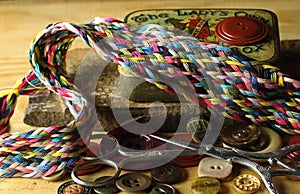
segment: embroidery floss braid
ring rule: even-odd
[[[137,30],[114,18],[97,18],[91,22],[83,25],[61,22],[49,25],[32,41],[29,56],[33,70],[29,73],[10,90],[4,90],[0,92],[0,128],[3,133],[0,137],[0,177],[40,177],[49,175],[71,165],[79,159],[87,144],[96,122],[96,116],[92,113],[92,109],[88,102],[80,93],[66,71],[66,54],[71,44],[75,38],[79,37],[90,47],[105,60],[116,63],[133,75],[144,79],[171,93],[175,91],[182,94],[186,99],[201,106],[204,104],[211,111],[220,112],[230,118],[240,120],[250,120],[254,123],[268,126],[274,129],[293,134],[300,134],[300,115],[299,110],[300,82],[280,72],[278,68],[262,62],[253,62],[232,52],[226,47],[210,43],[202,42],[190,36],[169,31],[162,26],[154,25],[147,25]],[[54,126],[33,130],[26,132],[7,133],[8,124],[19,95],[44,95],[50,91],[63,97],[69,109],[74,117],[73,121],[63,126]],[[167,79],[172,81],[171,88],[163,82]],[[182,77],[188,77],[191,82],[186,83]],[[196,95],[190,91],[196,91]]]

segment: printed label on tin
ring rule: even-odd
[[[155,24],[159,24],[165,26],[170,30],[172,30],[176,28],[184,31],[204,42],[211,42],[230,47],[233,50],[235,50],[244,55],[252,59],[260,61],[276,62],[279,51],[279,37],[277,19],[276,15],[268,10],[254,9],[181,9],[158,9],[156,10],[139,10],[128,14],[125,18],[125,22],[132,26],[141,26],[152,23]],[[232,45],[222,42],[215,34],[216,27],[218,23],[227,18],[236,16],[247,16],[264,22],[269,28],[268,36],[263,40],[257,43],[244,46],[240,46]]]

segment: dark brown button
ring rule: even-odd
[[[154,186],[149,193],[150,194],[175,194],[176,192],[175,188],[168,184],[159,184],[155,186]]]
[[[98,187],[94,187],[94,192],[98,194],[114,194],[119,192],[120,191],[118,187],[117,187],[115,183],[111,183],[113,184],[109,184],[104,186]],[[104,177],[100,177],[95,180],[95,182],[98,181],[106,181],[112,177],[110,176],[102,176]]]
[[[67,182],[66,182],[59,186],[58,190],[57,191],[58,194],[90,194],[91,192],[91,188],[89,187],[83,186],[78,184],[73,181],[69,181]]]
[[[234,129],[226,128],[223,129],[220,135],[224,143],[230,146],[238,148],[245,149],[249,148],[249,146],[254,144],[258,141],[261,136],[261,129],[257,126],[253,124],[249,125],[243,126],[239,126],[239,127]]]
[[[249,45],[262,41],[268,34],[268,25],[263,22],[257,19],[251,17],[243,16],[238,16],[234,17],[230,17],[225,19],[218,23],[216,27],[215,34],[220,40],[228,44],[233,45],[238,45],[240,46],[245,45]]]
[[[152,179],[158,182],[162,183],[173,184],[178,183],[182,181],[186,178],[187,174],[185,170],[182,168],[174,164],[169,163],[151,170],[151,175]]]
[[[120,127],[118,128],[116,128],[108,132],[108,134],[116,138],[118,141],[121,147],[121,149],[128,151],[145,150],[152,149],[159,146],[163,145],[163,142],[160,141],[150,137],[151,136],[146,136],[134,134],[127,131]]]
[[[151,178],[143,174],[139,173],[128,173],[120,176],[118,180],[116,181],[116,185],[120,190],[130,192],[138,192],[143,191],[150,187],[152,182],[151,183]]]

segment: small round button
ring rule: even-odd
[[[139,173],[126,173],[128,174],[124,174],[121,176],[119,178],[116,182],[116,185],[120,190],[130,192],[136,192],[143,191],[150,187],[152,182],[151,183],[151,178],[143,174]]]
[[[250,146],[256,143],[259,139],[261,135],[261,129],[257,126],[253,124],[250,125],[243,126],[239,126],[238,128],[231,129],[225,128],[227,130],[223,130],[220,135],[224,143],[230,146],[242,149],[246,149]]]
[[[195,179],[194,179],[191,186],[192,192],[194,194],[216,194],[220,191],[221,185],[218,179],[210,177],[199,177]]]
[[[53,174],[49,176],[42,176],[42,177],[44,180],[53,181],[53,182],[61,179],[65,176],[67,171],[66,169],[64,169],[60,170],[60,171]]]
[[[248,174],[242,174],[233,179],[233,184],[234,188],[237,192],[242,193],[250,194],[258,191],[260,187],[260,180],[256,177],[252,175]]]
[[[176,192],[175,188],[168,184],[159,184],[155,186],[154,186],[148,194],[175,194]]]
[[[232,171],[232,163],[226,160],[222,159],[215,158],[211,157],[205,157],[199,162],[198,169],[198,176],[201,177],[211,177],[219,179],[224,179],[230,175]]]
[[[197,153],[193,154],[185,155],[180,155],[173,159],[172,162],[172,163],[181,167],[191,167],[196,166],[200,163],[199,162],[203,157],[203,155],[200,155]],[[191,134],[187,133],[182,133],[180,134],[175,134],[174,133],[173,138],[187,142],[191,142],[192,140]],[[182,148],[175,145],[168,144],[167,146],[166,144],[166,149],[174,150],[178,149],[182,149]],[[194,143],[197,145],[198,145],[198,143]]]
[[[282,146],[282,139],[280,135],[278,133],[271,129],[266,127],[262,127],[262,135],[260,139],[262,139],[262,138],[267,141],[266,146],[262,147],[264,148],[258,151],[255,151],[255,153],[266,153],[273,152],[281,148]]]
[[[245,16],[238,16],[234,17],[230,17],[223,20],[217,24],[215,31],[215,35],[222,41],[228,44],[233,45],[241,46],[246,45],[250,45],[261,41],[267,36],[269,31],[268,28],[267,24],[257,19],[251,17]]]
[[[162,183],[173,184],[181,182],[182,180],[186,178],[187,174],[185,170],[182,168],[174,164],[168,163],[167,164],[151,170],[151,175],[152,179],[158,182]]]
[[[251,145],[249,145],[246,149],[242,148],[242,150],[250,151],[256,153],[266,153],[275,151],[281,148],[282,146],[282,139],[278,133],[271,129],[266,127],[261,127],[261,135],[259,139],[255,144]],[[231,149],[233,147],[226,145],[228,144],[223,143],[223,147]]]
[[[114,194],[120,192],[119,188],[117,187],[115,183],[111,183],[113,184],[109,184],[104,186],[99,187],[95,187],[93,188],[95,193],[100,194]],[[112,177],[110,176],[103,176],[98,178],[94,181],[106,181]]]
[[[90,194],[91,192],[91,188],[89,187],[83,186],[78,184],[73,181],[69,181],[67,182],[66,182],[59,186],[58,190],[57,191],[58,194]]]

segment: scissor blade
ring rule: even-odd
[[[172,144],[183,148],[191,150],[198,151],[200,147],[199,146],[191,145],[186,141],[184,141],[177,139],[169,139],[155,135],[151,134],[149,136],[164,142]]]

